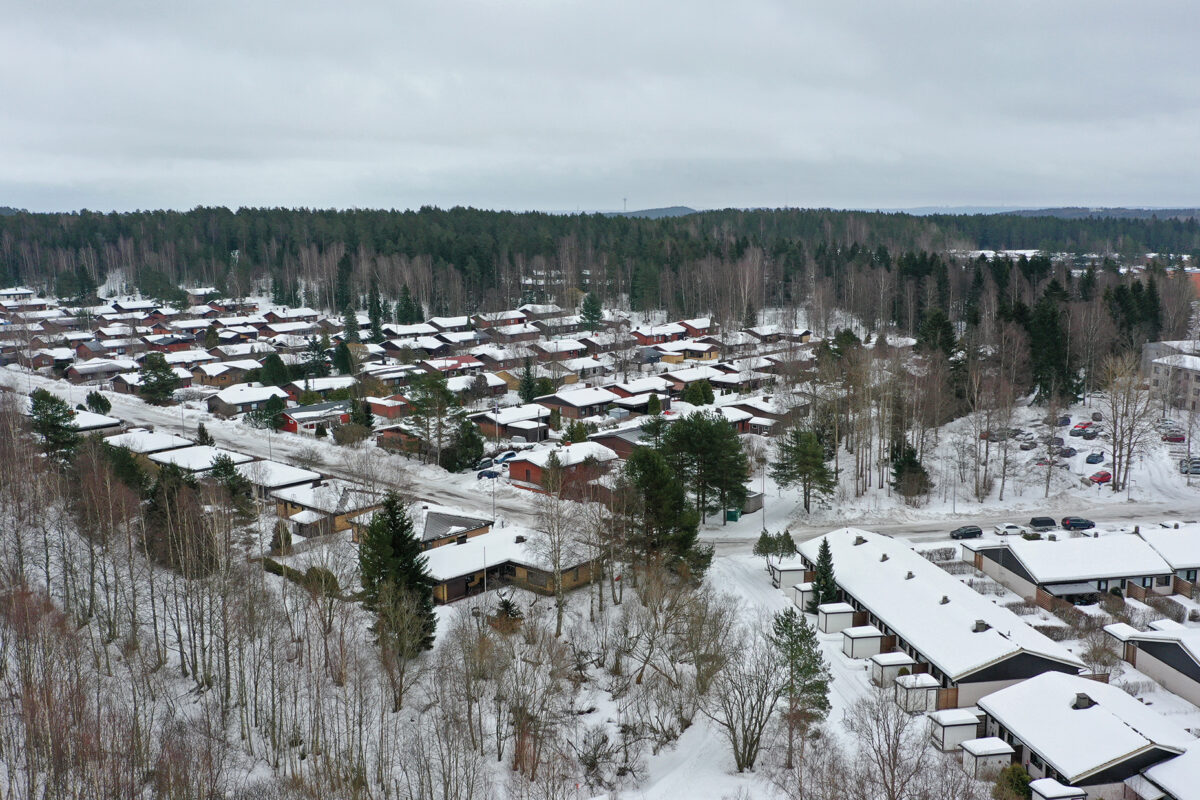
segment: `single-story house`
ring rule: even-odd
[[[435,328],[437,332],[469,331],[471,327],[471,321],[467,315],[450,317],[446,316],[442,317],[433,317],[428,320],[429,325]]]
[[[422,504],[414,513],[414,526],[422,531],[421,538],[422,548],[429,549],[464,542],[468,539],[489,533],[494,522],[492,519],[467,515],[456,510]]]
[[[272,386],[263,386],[260,382],[235,384],[219,391],[205,401],[210,412],[223,417],[230,417],[259,409],[272,397],[279,397],[286,403],[289,398],[285,390]]]
[[[112,387],[115,392],[126,394],[137,394],[141,391],[142,375],[139,371],[117,374],[112,380]],[[170,368],[178,380],[177,389],[189,388],[193,383],[193,373],[184,367],[177,366]]]
[[[1173,593],[1188,597],[1192,595],[1200,576],[1200,525],[1192,524],[1183,524],[1178,527],[1169,528],[1144,526],[1137,529],[1139,534],[1168,564],[1174,573]]]
[[[110,359],[95,358],[84,361],[78,361],[66,369],[65,376],[71,383],[94,383],[106,381],[119,374],[137,371],[138,367],[137,363],[128,359]]]
[[[687,329],[675,322],[662,325],[642,326],[631,329],[631,334],[638,344],[644,346],[650,346],[680,339],[687,334]]]
[[[312,377],[286,384],[283,389],[288,398],[294,402],[298,401],[301,395],[310,392],[323,398],[336,391],[353,389],[356,383],[356,377],[348,375],[340,376]]]
[[[243,382],[248,372],[259,369],[261,365],[258,361],[251,359],[239,359],[231,361],[199,364],[192,369],[191,373],[194,383],[207,386],[224,387]]]
[[[514,439],[519,437],[526,442],[542,441],[548,437],[549,428],[548,423],[550,411],[547,407],[536,403],[531,403],[472,414],[468,418],[476,423],[484,437],[490,438]]]
[[[557,393],[535,398],[536,403],[548,409],[558,409],[562,419],[581,419],[604,414],[609,404],[620,397],[616,393],[604,388],[578,388],[574,389],[565,389]]]
[[[646,438],[641,425],[641,420],[637,419],[631,424],[623,424],[619,427],[606,429],[588,435],[588,441],[603,445],[617,454],[618,458],[623,460],[628,458],[636,447],[646,444]]]
[[[235,464],[242,464],[253,460],[252,456],[211,446],[196,445],[188,447],[155,452],[149,455],[150,460],[160,465],[173,465],[188,473],[201,473],[211,469],[215,459],[220,456],[226,456]]]
[[[1173,570],[1149,543],[1136,536],[1113,535],[1094,538],[1088,536],[1059,540],[1029,540],[1011,537],[1007,540],[981,539],[963,544],[963,559],[1024,598],[1050,609],[1055,601],[1093,600],[1099,594],[1119,588],[1126,596],[1141,600],[1148,594],[1170,594],[1173,590]]]
[[[542,448],[523,452],[509,461],[509,477],[513,486],[533,491],[542,491],[545,486],[545,473],[552,454],[556,456],[563,471],[564,491],[578,492],[586,484],[594,480],[607,471],[609,463],[617,459],[617,454],[609,448],[594,442],[587,441],[554,448]]]
[[[871,624],[884,634],[879,652],[904,651],[918,661],[914,672],[929,673],[938,683],[937,708],[970,707],[983,695],[1047,671],[1076,674],[1084,668],[1082,661],[1064,646],[1049,639],[1016,616],[1011,610],[997,605],[911,549],[907,543],[866,531],[846,528],[801,543],[798,556],[809,569],[815,569],[821,541],[829,541],[835,567],[835,580],[845,602],[819,608],[818,629],[828,633]]]
[[[81,433],[92,433],[102,431],[112,432],[116,429],[120,429],[123,424],[120,419],[84,410],[76,409],[70,426]]]
[[[587,352],[586,347],[579,341],[572,339],[555,339],[535,342],[530,346],[538,360],[542,361],[565,360],[586,356]]]
[[[193,442],[185,438],[168,433],[151,431],[143,429],[132,429],[123,433],[105,437],[104,442],[114,447],[124,448],[135,454],[144,455],[192,446]]]
[[[411,407],[405,397],[399,393],[385,397],[369,397],[365,399],[372,414],[390,420],[405,416],[411,411]]]
[[[327,430],[341,424],[348,423],[350,419],[351,405],[350,401],[333,401],[289,408],[283,414],[283,424],[281,430],[291,433],[300,433],[315,435],[320,425],[325,425]]]
[[[270,493],[276,502],[276,511],[278,518],[291,521],[294,535],[309,538],[352,529],[354,525],[352,519],[382,506],[383,495],[360,484],[335,479],[324,482],[287,487]]]
[[[1058,672],[1047,672],[979,698],[978,706],[985,712],[985,734],[999,738],[1015,747],[1015,758],[1035,779],[1046,778],[1086,790],[1088,797],[1123,798],[1125,780],[1148,768],[1180,754],[1198,742],[1180,726],[1116,686]]]
[[[501,326],[520,323],[526,321],[526,316],[523,312],[516,310],[507,310],[494,312],[483,312],[472,315],[471,321],[477,330],[484,330]]]
[[[431,549],[426,552],[428,570],[435,580],[434,598],[437,603],[447,603],[482,592],[487,588],[513,584],[545,595],[553,592],[553,569],[537,544],[537,531],[509,527],[468,538],[457,543]],[[570,591],[591,581],[591,563],[580,555],[567,560],[561,572],[564,587]]]
[[[256,460],[239,465],[237,469],[252,485],[258,497],[265,500],[275,491],[289,487],[310,486],[321,480],[320,473],[272,460]]]
[[[673,387],[671,382],[662,377],[654,376],[648,376],[630,381],[612,384],[605,388],[624,398],[653,393],[664,395],[669,393]]]
[[[1117,642],[1122,659],[1167,689],[1200,707],[1200,629],[1185,627],[1171,620],[1164,619],[1151,624],[1151,630],[1139,631],[1126,623],[1116,623],[1106,626],[1105,632]]]

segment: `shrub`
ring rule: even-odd
[[[315,430],[315,438],[326,438],[328,434],[327,426],[323,423],[319,423]]]
[[[1041,540],[1043,537],[1041,533],[1037,532],[1028,532],[1022,534],[1022,538],[1026,540],[1032,541]]]
[[[292,538],[290,530],[287,525],[283,520],[278,520],[275,526],[272,539],[270,545],[270,553],[285,555],[291,553],[292,543]]]
[[[932,549],[917,551],[926,559],[934,563],[938,563],[952,561],[956,559],[958,552],[958,547],[940,547]]]
[[[333,432],[333,440],[339,445],[350,445],[359,443],[369,437],[371,430],[365,426],[353,423],[350,423],[337,426]]]
[[[1030,788],[1031,778],[1028,772],[1019,764],[1012,764],[1000,772],[992,789],[992,797],[996,800],[1028,800],[1033,796]]]

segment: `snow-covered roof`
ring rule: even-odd
[[[232,385],[216,393],[214,397],[220,401],[232,405],[240,405],[248,403],[264,402],[272,397],[279,397],[286,400],[288,396],[284,390],[273,386],[264,386],[260,383],[253,382]]]
[[[548,419],[550,412],[546,407],[536,403],[532,403],[503,408],[498,412],[488,411],[482,413],[478,416],[500,425],[510,425],[515,422],[527,420]]]
[[[321,477],[319,473],[272,460],[260,460],[239,465],[237,470],[253,484],[269,489],[316,481]]]
[[[80,431],[87,431],[120,426],[121,420],[113,417],[107,416],[84,410],[75,410],[71,425],[76,429]]]
[[[545,469],[552,453],[556,454],[561,466],[568,467],[582,463],[590,457],[602,463],[617,459],[617,454],[609,448],[595,442],[586,441],[555,448],[550,448],[528,451],[517,456],[513,461],[527,461]]]
[[[578,407],[583,407],[612,402],[620,396],[608,389],[587,387],[573,389],[565,388],[555,394],[537,399],[542,400],[552,399],[567,405]]]
[[[978,705],[1035,752],[1072,784],[1114,764],[1156,747],[1180,753],[1197,741],[1185,730],[1116,686],[1056,672],[1047,672],[987,695],[978,701]],[[1077,695],[1084,695],[1092,701],[1077,709]]]
[[[909,548],[905,543],[867,531],[845,528],[800,544],[801,554],[815,564],[822,539],[829,541],[836,569],[835,579],[848,593],[954,681],[990,665],[1024,652],[1080,669],[1084,664],[1064,647],[1029,626],[1008,609],[994,603]],[[979,620],[985,623],[983,630],[977,630]]]
[[[192,442],[182,437],[162,432],[153,432],[142,429],[135,429],[116,435],[107,437],[103,440],[112,446],[125,448],[134,453],[143,454],[175,449],[190,446]]]
[[[448,545],[434,548],[425,552],[429,573],[438,581],[444,581],[510,562],[542,570],[552,569],[550,564],[540,556],[536,541],[538,533],[526,528],[506,527],[470,538],[465,543]],[[563,569],[574,568],[585,559],[566,559]]]
[[[1160,357],[1153,360],[1153,364],[1175,369],[1182,369],[1200,372],[1200,356],[1179,353]]]
[[[260,368],[260,363],[252,359],[242,359],[224,362],[200,364],[197,368],[200,372],[209,377],[213,377],[230,370],[243,370],[247,371]]]
[[[477,374],[453,376],[447,379],[446,384],[449,391],[457,393],[465,391],[470,388],[477,379],[482,377],[489,389],[506,385],[505,381],[493,373],[487,372],[482,372]]]
[[[742,409],[729,406],[722,406],[717,409],[722,416],[731,423],[735,423],[744,422],[752,419],[753,415],[749,412]]]
[[[1003,542],[1040,585],[1117,577],[1163,575],[1172,571],[1168,563],[1144,540],[1136,536],[1114,535],[1095,538],[1087,537],[1064,539],[1059,541],[1015,539]]]
[[[580,342],[574,339],[563,339],[559,340],[550,340],[538,342],[537,346],[544,351],[548,353],[561,353],[582,350],[586,350],[586,347]]]
[[[1200,746],[1194,744],[1186,753],[1162,762],[1145,770],[1145,776],[1171,795],[1176,800],[1200,800],[1200,782],[1197,778],[1200,774]]]
[[[172,464],[188,472],[204,471],[212,467],[213,461],[219,456],[223,455],[227,456],[236,464],[244,463],[252,460],[251,456],[210,446],[199,445],[150,454],[149,458],[153,461],[160,464]]]
[[[383,498],[379,492],[371,491],[365,486],[341,480],[331,480],[316,486],[308,485],[284,488],[272,492],[272,497],[296,505],[328,513],[342,514],[348,511],[361,510],[380,504]]]
[[[1139,535],[1175,570],[1200,568],[1200,525],[1186,525],[1176,529],[1169,529],[1145,527],[1139,528]]]
[[[1008,743],[997,737],[983,737],[962,742],[960,746],[970,754],[977,757],[1007,755],[1014,753],[1014,748]]]
[[[1115,623],[1104,628],[1120,641],[1150,641],[1176,644],[1187,653],[1196,664],[1200,667],[1200,628],[1190,628],[1180,625],[1175,625],[1155,630],[1139,631],[1123,623]]]
[[[401,325],[393,324],[385,324],[383,328],[398,338],[415,337],[425,335],[432,335],[438,333],[438,329],[426,322]]]
[[[681,321],[680,324],[689,326],[695,329],[706,329],[711,326],[711,318],[707,317],[700,318],[695,318]]]
[[[614,385],[623,391],[633,394],[641,394],[649,392],[657,392],[661,393],[669,390],[672,384],[663,378],[654,376],[650,376]]]
[[[352,376],[328,376],[326,377],[312,377],[295,381],[294,384],[301,389],[316,392],[334,391],[353,387],[357,380]]]
[[[663,377],[669,380],[685,383],[689,383],[707,379],[725,374],[723,371],[710,366],[701,365],[685,369],[668,372],[663,374]]]
[[[936,723],[944,727],[962,725],[976,725],[979,721],[978,715],[966,709],[957,709],[946,709],[934,712],[929,715],[930,719]]]
[[[461,327],[469,325],[469,317],[465,316],[444,316],[442,317],[433,317],[429,319],[430,324],[436,327],[446,328],[451,327]]]
[[[137,362],[127,359],[107,359],[97,358],[75,363],[72,368],[80,375],[107,372],[134,371],[138,368]]]

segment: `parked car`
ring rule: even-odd
[[[1063,446],[1065,444],[1065,440],[1061,437],[1054,437],[1049,440],[1049,444],[1059,447]]]
[[[1087,518],[1073,516],[1066,516],[1061,521],[1061,527],[1067,530],[1087,530],[1095,527],[1095,523]]]
[[[495,460],[496,463],[505,463],[513,458],[517,455],[516,451],[510,450],[497,456]]]
[[[493,467],[494,461],[490,458],[483,458],[473,467],[477,470],[484,470]]]
[[[1034,532],[1043,532],[1053,530],[1057,528],[1058,524],[1053,518],[1042,516],[1038,517],[1032,517],[1027,527]]]
[[[1099,464],[1104,462],[1104,451],[1096,451],[1089,454],[1086,458],[1086,463],[1091,464]]]
[[[1175,432],[1171,432],[1163,435],[1162,437],[1162,441],[1170,443],[1183,443],[1186,441],[1186,437],[1183,433]]]
[[[1105,470],[1101,470],[1091,475],[1089,479],[1092,483],[1103,484],[1111,482],[1112,478],[1111,472]]]
[[[968,525],[957,528],[950,533],[950,538],[955,539],[976,538],[982,536],[982,529],[978,526]]]
[[[1099,422],[1103,421],[1103,414],[1100,412],[1093,412],[1091,416],[1092,421]]]
[[[1072,457],[1078,454],[1078,452],[1075,448],[1071,447],[1064,447],[1059,449],[1057,455],[1061,457]]]
[[[1100,431],[1094,428],[1090,428],[1082,433],[1081,438],[1087,441],[1091,441],[1096,439],[1100,436]]]
[[[1019,449],[1023,451],[1030,451],[1035,449],[1039,446],[1036,442],[1032,441],[1024,441],[1019,445]]]
[[[1092,423],[1090,422],[1081,422],[1072,427],[1072,429],[1068,432],[1070,436],[1076,437],[1083,436],[1086,431],[1091,427]]]
[[[493,469],[486,469],[477,473],[477,479],[495,479],[500,477],[500,472]]]
[[[1179,472],[1182,474],[1200,474],[1200,459],[1194,458],[1189,461],[1188,459],[1181,459],[1179,463]]]
[[[1057,426],[1065,426],[1071,424],[1071,417],[1066,415],[1060,417],[1057,421]]]
[[[1031,531],[1028,527],[1019,525],[1012,523],[1003,523],[995,526],[994,530],[996,534],[1001,536],[1014,535],[1023,535]]]

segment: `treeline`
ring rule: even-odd
[[[35,214],[22,212],[0,217],[0,284],[31,283],[66,297],[87,296],[112,273],[149,296],[169,295],[178,284],[209,284],[232,296],[270,288],[278,298],[340,311],[346,289],[361,305],[373,281],[385,297],[398,298],[406,287],[428,315],[499,309],[530,300],[574,301],[573,290],[594,290],[605,299],[626,298],[634,309],[664,308],[678,315],[705,314],[741,321],[765,305],[786,306],[808,301],[816,276],[846,275],[858,268],[926,272],[937,254],[955,250],[1018,248],[1108,256],[1140,259],[1145,253],[1200,254],[1200,225],[1194,220],[1030,217],[1014,215],[930,216],[823,210],[723,210],[663,219],[423,208],[419,211],[199,208],[185,212]],[[897,299],[903,297],[903,282],[891,282]]]

